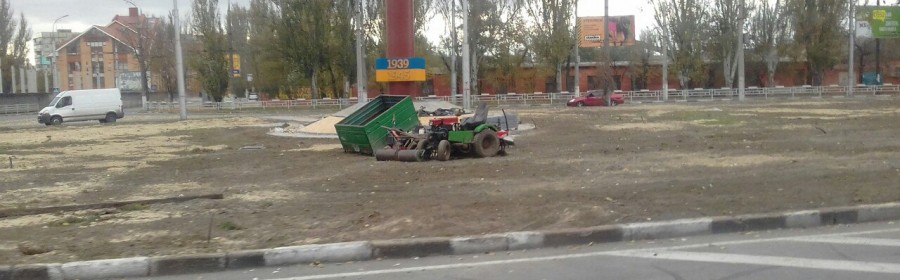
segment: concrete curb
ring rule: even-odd
[[[473,254],[512,250],[518,250],[627,241],[671,238],[726,233],[760,231],[789,228],[803,228],[832,225],[895,220],[900,220],[900,203],[881,204],[846,207],[837,207],[791,212],[714,217],[655,222],[608,225],[585,228],[522,232],[450,238],[419,238],[352,242],[284,247],[223,253],[153,257],[141,257],[75,262],[60,264],[39,264],[4,266],[0,265],[0,280],[38,280],[103,279],[127,277],[143,277],[219,271],[230,269],[314,263],[360,261],[384,258],[398,258],[421,257],[437,255]]]

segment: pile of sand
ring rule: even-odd
[[[345,118],[341,117],[333,116],[329,116],[317,121],[312,123],[300,129],[300,132],[306,133],[323,134],[336,134],[335,124],[336,124]]]

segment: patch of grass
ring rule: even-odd
[[[148,209],[148,206],[144,204],[138,203],[132,203],[134,204],[129,204],[121,207],[120,209],[123,211],[139,211]]]
[[[208,153],[215,152],[214,150],[206,148],[200,147],[196,147],[198,148],[194,148],[189,151],[191,153]]]
[[[245,229],[245,228],[241,226],[230,221],[226,221],[226,222],[221,223],[219,227],[225,230],[230,230],[228,231],[237,230],[241,230]]]
[[[674,118],[683,121],[692,122],[700,125],[715,126],[721,126],[734,125],[739,122],[736,117],[724,112],[710,111],[688,111],[684,112],[676,112]]]
[[[48,223],[47,225],[52,227],[57,226],[76,225],[85,224],[101,221],[110,219],[108,217],[104,217],[100,215],[94,214],[90,215],[80,216],[68,216],[60,220]]]

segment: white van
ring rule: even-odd
[[[58,94],[50,103],[50,104],[39,112],[38,121],[43,124],[50,125],[58,125],[63,122],[78,121],[98,120],[102,123],[110,123],[124,117],[123,105],[120,91],[117,87],[110,89],[100,89],[78,90],[65,91]]]

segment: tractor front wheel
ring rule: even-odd
[[[475,154],[479,157],[490,157],[494,156],[499,152],[500,148],[500,140],[496,133],[492,130],[487,129],[475,135],[473,146],[474,146]]]
[[[441,140],[438,145],[436,153],[435,158],[440,161],[446,161],[450,159],[451,151],[451,145],[449,141],[445,140]]]

